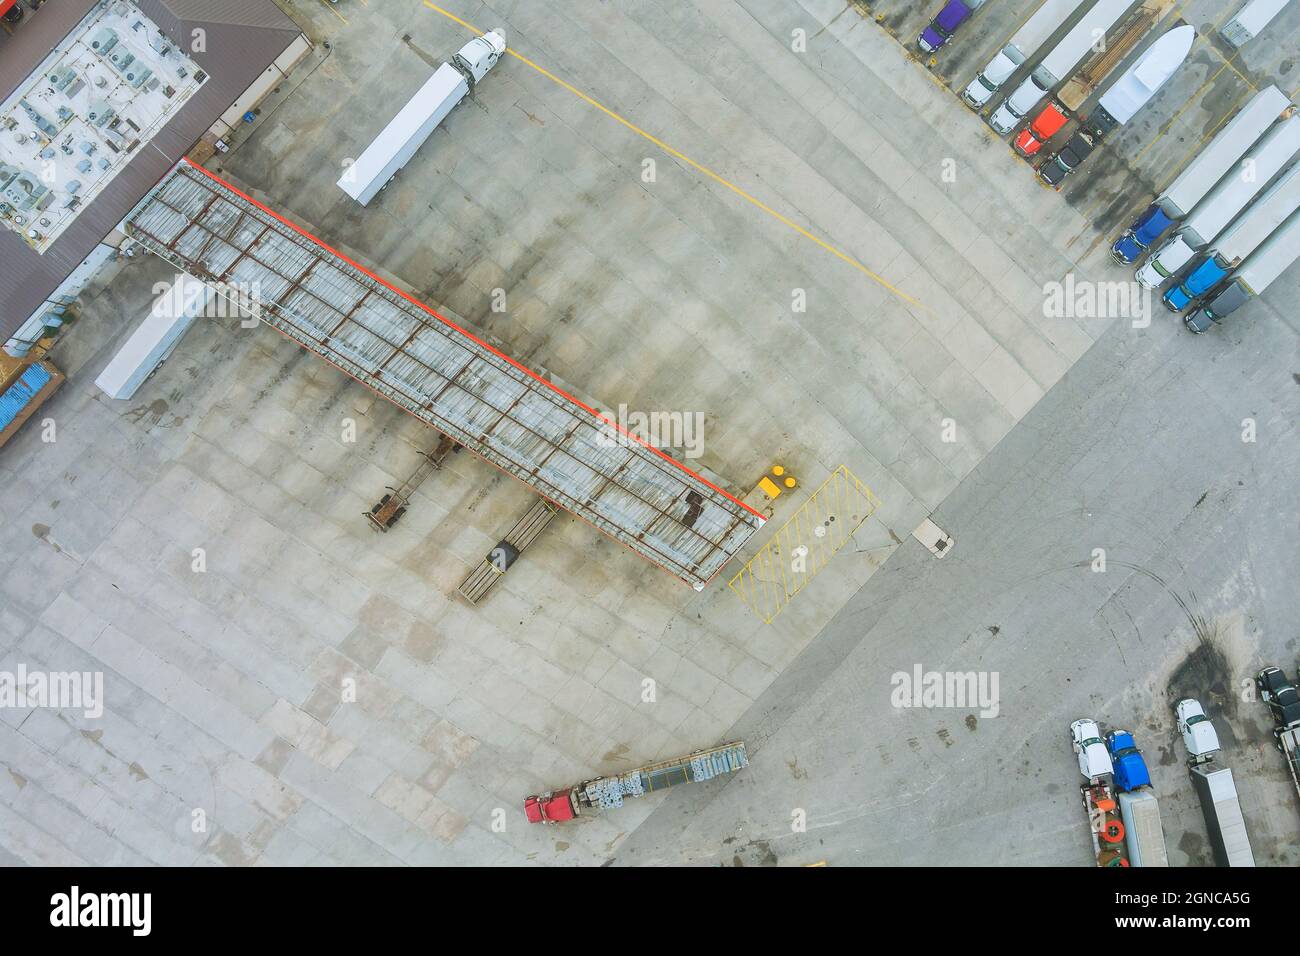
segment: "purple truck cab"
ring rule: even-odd
[[[918,38],[918,45],[923,52],[930,53],[934,52],[947,43],[959,26],[969,18],[982,1],[976,2],[969,0],[950,0],[922,32]]]

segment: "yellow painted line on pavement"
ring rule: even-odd
[[[1230,67],[1231,59],[1225,59],[1222,65],[1175,113],[1167,122],[1154,138],[1143,147],[1134,158],[1134,164],[1160,139],[1165,136],[1185,110],[1195,103],[1199,102],[1201,95],[1222,73],[1226,69]],[[1211,27],[1206,36],[1215,32],[1233,11],[1229,10]],[[1204,42],[1217,54],[1212,44],[1203,36],[1198,36],[1198,40]],[[1254,85],[1246,81],[1253,90]],[[1233,68],[1240,78],[1240,72]]]
[[[918,300],[904,292],[870,269],[858,260],[817,236],[735,184],[640,127],[512,48],[508,48],[505,52],[675,158],[690,166],[776,220],[865,275],[903,301],[921,308],[925,308]],[[484,32],[458,16],[428,0],[423,0],[424,6],[453,21],[477,35]]]
[[[347,20],[336,8],[335,5],[328,2],[328,0],[320,0],[321,3],[345,24],[349,24]]]
[[[728,582],[728,586],[765,624],[771,624],[782,611],[852,538],[857,529],[875,513],[880,503],[870,489],[842,464],[812,494],[774,535]]]

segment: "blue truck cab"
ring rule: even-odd
[[[1130,264],[1137,260],[1172,225],[1174,221],[1164,213],[1159,204],[1153,203],[1112,246],[1111,253],[1112,259],[1120,264]]]
[[[1175,312],[1183,310],[1194,300],[1207,293],[1229,274],[1229,268],[1221,264],[1215,256],[1210,256],[1194,268],[1181,283],[1171,288],[1161,297],[1167,308]]]
[[[1131,734],[1125,730],[1113,730],[1106,735],[1105,742],[1111,756],[1114,770],[1113,777],[1116,787],[1124,793],[1150,786],[1151,782],[1146,764]]]

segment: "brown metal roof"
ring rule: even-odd
[[[273,3],[268,0],[135,0],[141,9],[161,26],[161,11],[155,13],[156,8],[165,8],[174,17],[187,22],[218,23],[247,28],[278,30],[291,30],[295,35],[300,31],[296,24]]]
[[[210,77],[174,117],[103,190],[42,256],[30,248],[14,231],[0,227],[0,341],[10,336],[43,302],[165,173],[292,42],[301,30],[270,0],[135,0],[138,8],[187,51],[192,30],[201,25],[207,33],[206,51],[189,53]],[[31,13],[8,34],[0,30],[0,100],[9,96],[100,0],[56,0]]]

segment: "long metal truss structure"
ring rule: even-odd
[[[640,439],[621,431],[613,422],[206,170],[182,161],[123,220],[128,235],[181,270],[222,289],[235,289],[261,320],[561,506],[700,590],[764,523],[761,514]]]

